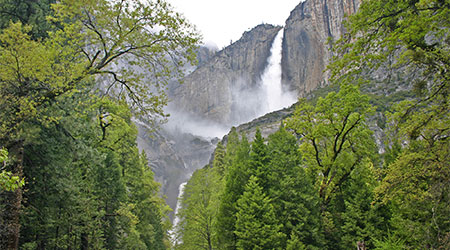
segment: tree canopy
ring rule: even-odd
[[[166,243],[163,221],[165,208],[158,196],[157,186],[143,156],[138,152],[135,142],[137,133],[131,123],[131,116],[146,120],[154,129],[157,122],[165,117],[162,108],[167,102],[165,91],[168,81],[180,79],[184,65],[195,61],[194,51],[199,38],[194,28],[165,1],[111,1],[101,0],[71,1],[13,1],[5,0],[0,2],[0,133],[0,145],[8,151],[9,159],[5,170],[11,173],[11,179],[28,181],[25,189],[18,187],[14,192],[2,191],[1,222],[2,245],[9,249],[17,249],[19,244],[25,248],[69,248],[77,246],[82,249],[93,248],[139,248],[162,249]],[[28,213],[24,223],[19,219],[23,212]],[[19,233],[22,229],[26,234],[19,243]],[[49,186],[42,184],[43,179],[49,181]],[[48,221],[41,218],[42,214],[48,215]],[[53,202],[42,203],[47,198]],[[49,234],[45,238],[40,232]],[[112,189],[109,182],[115,183]],[[36,204],[36,211],[31,209]]]

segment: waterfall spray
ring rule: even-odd
[[[281,109],[289,106],[296,102],[296,98],[294,94],[283,90],[281,80],[282,67],[281,66],[282,51],[283,33],[283,29],[281,29],[275,38],[270,51],[272,53],[268,59],[268,64],[262,75],[261,80],[263,90],[265,93],[266,101],[265,105],[261,105],[263,108],[262,112],[263,114]]]
[[[184,188],[187,183],[188,182],[184,182],[180,184],[178,192],[178,200],[177,202],[175,211],[174,216],[172,228],[169,232],[169,234],[171,238],[174,245],[181,244],[182,242],[179,236],[177,231],[177,227],[180,221],[180,219],[178,215],[178,213],[181,208],[181,199],[183,195],[184,191]]]

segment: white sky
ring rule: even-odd
[[[284,25],[291,12],[302,0],[166,0],[174,7],[177,12],[183,13],[186,18],[202,33],[205,44],[215,43],[220,49],[230,44],[230,41],[237,41],[242,35],[246,31],[262,23],[267,23],[277,25]]]

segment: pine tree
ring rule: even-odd
[[[251,145],[250,157],[249,166],[249,175],[253,175],[258,178],[259,184],[265,192],[267,192],[270,184],[268,178],[270,174],[270,170],[268,164],[270,160],[269,157],[267,147],[264,139],[259,128],[257,128],[254,139]]]
[[[236,214],[236,203],[237,201],[244,191],[245,184],[247,183],[249,177],[248,170],[250,146],[244,134],[236,149],[232,148],[235,153],[232,159],[232,164],[227,172],[225,179],[224,187],[220,197],[219,211],[218,213],[217,224],[215,228],[218,238],[218,243],[221,249],[236,249],[236,236],[234,232],[235,230]],[[227,154],[228,152],[228,146],[227,148]]]
[[[384,236],[388,230],[388,224],[389,214],[386,206],[375,201],[374,196],[374,188],[379,184],[376,180],[372,164],[360,165],[351,175],[350,179],[342,188],[342,193],[341,197],[343,204],[342,210],[338,212],[337,216],[341,217],[340,230],[341,237],[340,248],[345,249],[353,248],[358,241],[363,242],[367,248],[374,248],[373,240]]]
[[[285,235],[280,231],[282,226],[278,224],[274,210],[270,200],[264,193],[262,187],[259,186],[257,177],[251,176],[246,186],[243,195],[237,200],[236,226],[235,233],[237,237],[237,249],[245,250],[250,249],[279,249],[285,239]]]
[[[102,217],[103,235],[105,243],[105,248],[110,249],[118,248],[118,243],[120,235],[116,233],[120,230],[120,227],[117,212],[121,206],[121,203],[125,203],[126,191],[123,179],[121,177],[122,169],[114,152],[108,150],[103,165],[93,169],[94,182],[95,188],[95,195],[97,198],[99,210],[102,211]]]
[[[318,189],[320,200],[320,206],[322,221],[327,248],[338,249],[340,240],[340,218],[337,214],[343,204],[340,191],[349,180],[352,174],[361,166],[372,162],[376,156],[376,148],[372,132],[366,124],[367,117],[373,110],[366,95],[362,95],[357,86],[349,85],[341,85],[339,92],[331,92],[324,98],[319,98],[315,106],[305,100],[302,101],[295,111],[294,116],[287,120],[287,126],[295,131],[300,138],[300,149],[309,173],[315,180],[315,184]]]
[[[408,87],[414,90],[415,96],[399,103],[389,116],[390,143],[392,147],[403,145],[395,160],[388,159],[391,163],[385,170],[386,176],[376,191],[378,198],[393,207],[393,217],[392,221],[394,242],[396,236],[410,248],[424,249],[429,248],[441,248],[446,249],[450,247],[450,222],[448,218],[450,203],[449,190],[450,176],[449,151],[450,123],[449,119],[450,105],[449,93],[450,89],[450,42],[448,34],[450,27],[450,9],[448,0],[411,1],[375,0],[362,1],[359,12],[350,17],[347,27],[349,32],[337,42],[336,51],[338,56],[330,68],[335,82],[353,83],[362,80],[372,80],[364,70],[392,72],[415,72],[412,80],[407,80]]]
[[[226,152],[224,147],[221,141],[217,144],[214,154],[213,167],[220,175],[220,176],[224,176],[225,172],[226,167],[227,169],[226,160]]]
[[[301,246],[313,249],[314,247],[321,248],[323,243],[323,236],[320,215],[320,202],[317,190],[313,184],[313,178],[307,174],[301,161],[301,156],[299,151],[296,137],[282,126],[277,132],[269,136],[267,148],[270,156],[269,189],[269,195],[272,200],[276,216],[283,226],[282,231],[288,238],[288,242],[283,242],[282,247],[295,249]]]
[[[44,14],[30,15],[19,13],[11,13],[15,17],[28,19],[28,25],[12,20],[3,14],[0,19],[1,30],[0,38],[0,143],[5,146],[11,156],[10,167],[12,173],[20,179],[24,173],[24,148],[37,137],[41,126],[51,126],[62,118],[59,113],[46,112],[52,108],[58,107],[62,97],[72,97],[77,91],[106,89],[104,96],[109,95],[121,100],[127,100],[135,115],[145,117],[150,122],[155,122],[156,117],[165,117],[162,107],[168,102],[163,89],[169,79],[180,78],[182,74],[181,65],[195,61],[194,49],[198,38],[194,29],[178,14],[173,11],[165,1],[145,2],[135,0],[127,1],[78,1],[64,0],[55,2],[52,11],[47,12],[48,8],[41,8]],[[11,249],[18,249],[20,230],[20,215],[22,206],[23,188],[18,188],[13,192],[2,192],[7,196],[1,222],[9,230],[0,230],[2,237],[8,243],[2,244]],[[5,1],[1,2],[0,12],[16,4],[18,11],[25,10],[22,3],[27,3],[32,12],[51,1]],[[47,35],[29,25],[44,23],[51,25],[48,29],[53,31]],[[103,88],[87,84],[93,79],[102,75]],[[83,234],[82,240],[83,248],[88,242],[88,229]],[[48,13],[52,15],[48,19],[30,20],[38,17],[42,18]],[[154,67],[152,61],[159,61],[159,67]],[[130,64],[143,70],[129,69]],[[157,30],[147,28],[156,26],[162,28]],[[157,82],[147,81],[153,77]]]

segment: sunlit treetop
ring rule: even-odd
[[[173,11],[171,6],[164,1],[116,0],[84,0],[80,1],[66,0],[52,6],[55,10],[55,16],[49,19],[54,22],[63,24],[61,30],[56,31],[52,35],[71,42],[86,64],[86,73],[103,77],[104,93],[116,96],[123,96],[128,100],[133,108],[141,114],[162,115],[162,106],[166,104],[167,99],[163,91],[169,79],[179,79],[182,75],[183,66],[187,63],[194,63],[196,59],[194,51],[200,38],[192,25],[187,22],[182,15]]]
[[[128,101],[136,116],[142,116],[152,124],[164,116],[162,108],[167,102],[167,97],[164,91],[169,80],[181,78],[184,64],[196,62],[194,51],[200,38],[196,31],[181,15],[177,13],[164,1],[145,1],[130,0],[126,1],[86,0],[64,0],[52,5],[54,15],[47,18],[52,27],[47,38],[33,39],[29,34],[31,26],[11,22],[8,28],[4,29],[0,35],[0,107],[2,111],[0,118],[1,123],[0,132],[5,137],[19,137],[24,123],[32,119],[51,120],[56,118],[41,116],[42,110],[59,97],[87,87],[86,83],[96,81],[96,89],[102,94]]]

